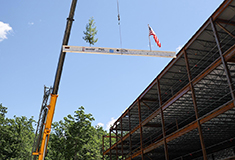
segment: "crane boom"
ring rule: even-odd
[[[91,47],[75,46],[71,46],[63,45],[63,51],[65,52],[82,53],[100,54],[118,55],[123,55],[138,56],[142,56],[157,57],[161,57],[176,58],[175,52],[169,51],[154,51],[146,50],[128,49],[113,48],[95,47]]]
[[[63,51],[63,47],[61,47],[61,50],[56,73],[51,95],[50,97],[50,101],[49,105],[42,110],[40,111],[44,113],[43,123],[37,123],[42,125],[38,128],[42,128],[40,129],[38,137],[36,132],[35,137],[39,139],[36,141],[40,142],[35,145],[37,146],[33,146],[32,157],[33,155],[35,160],[36,159],[38,155],[38,160],[44,160],[46,154],[47,148],[48,143],[51,130],[51,126],[54,114],[56,102],[57,101],[59,85],[62,72],[63,68],[64,61],[66,53],[66,52]],[[71,30],[74,19],[73,19],[76,6],[77,2],[77,0],[72,0],[69,16],[67,19],[67,23],[65,31],[63,40],[62,45],[67,45],[69,40]]]

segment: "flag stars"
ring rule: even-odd
[[[149,36],[151,36],[152,35],[154,39],[158,46],[159,47],[161,47],[161,44],[158,38],[155,33],[149,25],[148,24],[149,30]]]

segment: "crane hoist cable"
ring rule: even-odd
[[[119,31],[120,45],[121,50],[122,50],[122,42],[121,29],[121,25],[120,16],[119,5],[119,1],[117,0],[117,9],[118,17],[117,15],[118,19]],[[121,51],[121,52],[122,52],[123,51]]]

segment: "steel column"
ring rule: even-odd
[[[140,148],[142,160],[144,160],[143,151],[143,139],[142,135],[143,137],[142,132],[142,125],[141,114],[141,110],[140,101],[138,98],[138,107],[139,121],[140,136],[140,142],[141,146],[140,147],[142,148]]]
[[[130,155],[132,155],[132,147],[131,136],[131,132],[130,134],[131,130],[131,123],[130,118],[131,114],[130,116],[130,109],[128,113],[129,127],[129,141],[130,151]],[[132,158],[131,157],[131,159],[132,159]]]
[[[123,132],[122,123],[122,119],[120,120],[121,130],[121,148],[122,160],[123,158]]]
[[[159,103],[161,114],[161,115],[162,131],[164,144],[165,158],[167,160],[169,160],[168,146],[167,145],[166,140],[165,136],[166,138],[165,125],[164,116],[162,106],[162,101],[161,94],[160,83],[158,79],[157,83],[158,97]]]
[[[175,121],[176,119],[176,123],[177,131],[179,129],[178,122],[176,118]]]
[[[221,46],[217,30],[214,23],[212,18],[210,18],[210,21],[211,25],[214,35],[215,39],[219,52],[222,63],[226,74],[227,79],[231,94],[233,101],[235,101],[235,99],[234,86],[233,86],[231,77],[227,64],[227,62],[226,62],[221,49]]]
[[[109,157],[110,155],[110,160],[112,160],[111,147],[112,143],[111,145],[111,129],[110,127],[109,134],[109,138],[110,148]]]
[[[117,124],[116,126],[116,135],[115,133],[116,137],[116,148],[115,146],[116,150],[116,160],[118,160],[118,142],[117,144],[118,140],[117,128]]]
[[[200,122],[198,118],[199,118],[198,113],[198,111],[196,99],[194,88],[191,78],[190,66],[189,65],[187,54],[185,50],[183,51],[184,53],[185,60],[188,76],[188,78],[192,94],[192,97],[194,108],[196,118],[198,129],[200,140],[201,145],[202,149],[203,155],[204,160],[207,160],[207,156],[205,146],[204,139],[202,134],[202,130]]]

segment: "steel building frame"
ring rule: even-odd
[[[225,0],[213,14],[208,19],[178,53],[177,58],[173,59],[117,120],[109,130],[109,136],[104,136],[109,139],[109,148],[103,148],[103,158],[112,159],[140,160],[171,159],[177,160],[180,159],[202,159],[206,160],[223,159],[235,156],[235,94],[234,90],[235,76],[235,0]]]

